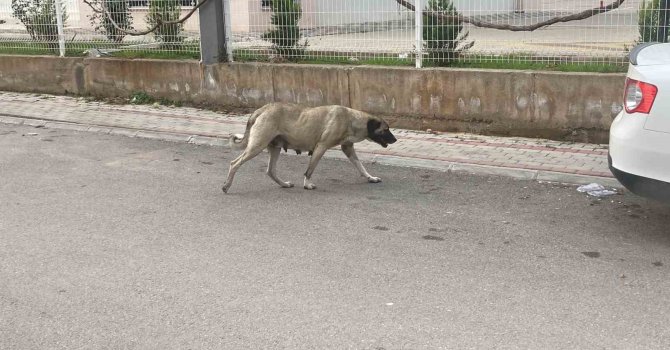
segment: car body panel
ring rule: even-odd
[[[670,44],[647,44],[636,49],[629,66],[627,77],[643,82],[655,85],[658,91],[652,107],[649,114],[639,113],[629,113],[624,109],[614,120],[610,129],[610,168],[619,181],[631,191],[640,195],[670,203]]]
[[[670,49],[669,51],[670,44],[652,43],[645,43],[632,50],[631,55],[631,64],[638,66],[663,65],[670,65]]]
[[[670,182],[670,134],[661,132],[652,131],[644,129],[646,118],[638,115],[621,112],[612,124],[610,131],[610,146],[609,151],[612,158],[612,165],[617,169],[634,175]]]
[[[648,130],[670,133],[670,62],[666,65],[635,67],[639,77],[639,80],[656,86],[658,90],[654,103],[645,123],[644,128]]]

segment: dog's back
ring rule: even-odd
[[[233,134],[230,138],[230,147],[234,149],[243,149],[247,146],[251,130],[260,116],[264,121],[264,123],[276,124],[279,121],[284,118],[294,116],[299,116],[305,108],[295,104],[281,103],[270,103],[256,110],[249,118],[247,122],[244,134]]]
[[[232,136],[230,143],[232,148],[241,149],[246,147],[251,133],[263,135],[272,139],[278,136],[282,138],[289,148],[293,148],[299,151],[309,151],[313,150],[317,142],[324,137],[328,139],[339,140],[349,131],[352,123],[357,119],[361,119],[363,113],[353,109],[337,105],[310,107],[289,103],[270,103],[255,111],[249,118],[244,135],[238,134]],[[254,128],[258,123],[259,127]],[[270,137],[270,133],[274,135]]]

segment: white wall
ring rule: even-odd
[[[337,1],[331,0],[314,0],[315,22],[321,25],[337,25],[354,23],[375,22],[405,19],[406,18],[411,18],[412,14],[402,8],[393,0],[341,0]]]
[[[300,25],[303,28],[356,24],[360,24],[368,22],[383,22],[409,19],[411,21],[414,17],[414,13],[397,4],[395,0],[301,0],[303,15]],[[232,0],[233,14],[233,32],[264,32],[270,25],[270,16],[271,12],[266,9],[261,9],[260,0]],[[465,15],[470,15],[500,13],[509,13],[513,11],[515,2],[521,0],[453,0],[456,7]],[[429,0],[423,0],[424,5]],[[414,4],[414,0],[410,0]]]
[[[413,13],[407,10],[392,0],[302,0],[304,9],[307,12],[314,11],[313,16],[315,17],[314,22],[320,25],[330,25],[397,20],[409,18],[413,18]],[[515,3],[520,0],[453,0],[454,6],[464,15],[483,15],[499,13],[512,13],[515,9]],[[429,0],[423,0],[424,7]],[[414,4],[416,0],[410,0]],[[313,9],[307,9],[313,6]]]
[[[458,11],[465,15],[481,15],[499,13],[509,13],[514,11],[515,0],[454,0],[453,2]]]

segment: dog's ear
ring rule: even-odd
[[[380,121],[373,119],[369,119],[367,124],[368,134],[369,135],[376,135],[380,134],[380,129],[381,125],[382,125]]]

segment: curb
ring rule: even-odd
[[[576,185],[588,184],[596,182],[608,187],[623,189],[622,185],[614,178],[610,178],[539,170],[499,167],[456,162],[452,162],[396,156],[367,154],[358,154],[361,161],[385,165],[433,170],[451,173],[460,173],[499,176],[528,181],[555,182]],[[160,132],[142,129],[121,128],[111,126],[82,124],[34,119],[0,114],[0,123],[86,132],[149,139],[153,140],[223,147],[228,147],[228,137],[217,137],[178,133]],[[339,152],[330,149],[323,157],[346,160],[345,156]]]

